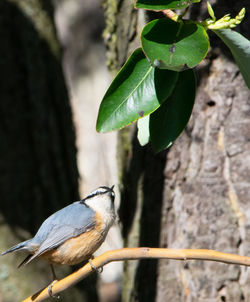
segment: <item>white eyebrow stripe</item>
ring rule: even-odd
[[[108,191],[95,190],[97,191],[95,191],[88,195],[85,199],[86,199],[99,195],[101,195],[107,192]]]
[[[111,193],[113,192],[113,187],[111,188],[104,186],[102,186],[100,187],[88,195],[88,196],[81,200],[83,202],[88,199],[93,197],[96,196],[104,194],[108,192],[112,192]]]

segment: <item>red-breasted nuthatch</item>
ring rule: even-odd
[[[92,192],[85,198],[81,201],[75,202],[56,212],[45,220],[34,237],[26,241],[19,243],[1,254],[1,255],[20,250],[26,250],[30,253],[19,266],[27,264],[36,258],[40,257],[47,260],[51,264],[61,264],[74,265],[91,258],[93,253],[98,249],[105,239],[108,232],[115,219],[114,201],[115,195],[112,187],[102,186]]]

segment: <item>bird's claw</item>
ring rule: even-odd
[[[48,287],[48,292],[50,297],[58,299],[60,299],[60,295],[59,294],[57,295],[53,295],[52,290],[53,285],[59,280],[54,280]]]

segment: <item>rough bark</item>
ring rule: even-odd
[[[53,23],[53,9],[50,3],[38,0],[12,1],[2,1],[0,3],[0,34],[1,38],[0,57],[1,74],[0,89],[0,135],[1,139],[0,150],[0,193],[1,201],[0,205],[1,221],[0,231],[1,235],[0,240],[1,251],[31,236],[37,229],[45,218],[55,211],[78,199],[78,174],[76,164],[76,157],[75,138],[69,101],[61,66],[60,50]],[[16,267],[25,256],[18,253],[4,256],[0,258],[0,301],[20,301],[51,281],[51,274],[48,266],[39,263],[33,263],[17,271]],[[69,301],[82,299],[83,295],[76,289],[64,294],[65,299]],[[67,274],[64,269],[59,276]]]
[[[137,16],[137,12],[133,8],[134,4],[134,0],[102,0],[102,5],[104,12],[105,16],[106,26],[103,35],[104,40],[107,46],[107,65],[112,73],[115,74],[125,62],[130,51],[136,36]]]
[[[167,164],[164,172],[165,180],[162,215],[161,246],[181,248],[205,248],[248,255],[249,251],[247,219],[248,196],[250,186],[247,181],[249,177],[249,159],[248,149],[250,128],[249,111],[249,92],[242,79],[235,64],[223,56],[219,56],[211,61],[207,76],[203,76],[197,95],[197,99],[192,118],[185,132],[171,149],[167,157]],[[234,301],[249,300],[249,291],[245,287],[249,277],[244,268],[212,263],[202,263],[198,261],[185,263],[160,261],[159,267],[158,290],[158,301],[176,301],[176,297],[181,301]]]
[[[154,156],[150,146],[140,148],[132,130],[126,130],[120,133],[120,143],[118,149],[118,158],[120,162],[121,198],[120,216],[122,223],[125,246],[152,246],[190,248],[206,248],[249,255],[248,234],[248,197],[249,188],[248,179],[250,175],[248,149],[250,128],[249,111],[249,92],[229,52],[216,37],[212,36],[212,50],[207,58],[197,70],[198,80],[198,89],[194,111],[188,126],[182,135],[168,151]],[[246,301],[250,299],[247,284],[249,280],[248,270],[243,267],[197,261],[187,263],[161,260],[159,264],[149,261],[125,263],[122,301]],[[230,12],[235,15],[244,5],[249,12],[250,7],[247,1],[213,1],[214,9],[218,17]],[[108,65],[117,67],[123,62],[117,60],[119,49],[126,50],[129,39],[128,35],[126,40],[119,41],[126,46],[118,48],[116,39],[108,41],[108,56],[113,61]],[[112,28],[114,35],[122,31],[123,26],[128,23],[131,13],[118,20],[107,17],[107,29]],[[190,15],[194,19],[206,19],[205,3],[193,5]],[[241,33],[250,37],[248,17],[239,28]],[[116,13],[122,7],[116,6]]]

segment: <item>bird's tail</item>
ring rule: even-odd
[[[30,258],[34,255],[30,254],[18,265],[18,269],[19,268],[22,266],[27,264],[28,263],[29,263]]]
[[[28,249],[28,244],[30,240],[28,240],[23,242],[22,242],[16,245],[5,251],[0,254],[2,255],[6,255],[4,254],[10,253],[15,251]]]

